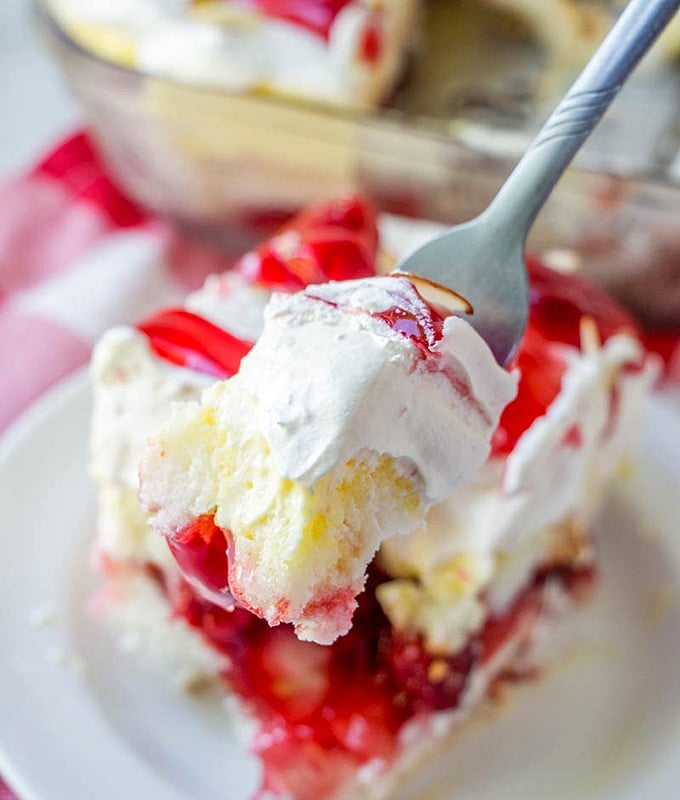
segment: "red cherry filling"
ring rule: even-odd
[[[169,547],[181,571],[187,578],[195,580],[210,590],[217,591],[229,590],[229,574],[228,543],[224,532],[215,525],[212,515],[201,515],[172,536],[167,539]]]
[[[430,306],[425,302],[411,284],[406,284],[410,287],[407,291],[395,293],[395,305],[385,311],[374,313],[374,317],[381,319],[393,329],[415,342],[423,354],[430,353],[435,344],[442,339],[444,319]]]
[[[529,298],[530,306],[528,327],[514,365],[520,369],[520,380],[516,399],[506,407],[492,442],[493,454],[506,455],[512,451],[518,439],[535,419],[543,415],[559,393],[563,376],[567,365],[564,356],[564,345],[580,348],[581,322],[584,317],[589,317],[594,321],[602,341],[617,333],[627,330],[638,333],[636,324],[620,306],[601,291],[576,276],[560,274],[543,266],[536,258],[529,258],[527,263],[530,288]]]
[[[153,350],[158,356],[171,363],[219,378],[229,377],[237,371],[242,357],[250,350],[252,344],[236,337],[219,327],[199,316],[182,309],[169,309],[156,314],[137,326],[140,331],[146,335]]]
[[[296,291],[311,283],[367,277],[374,275],[378,238],[375,211],[366,200],[355,196],[312,208],[298,215],[274,237],[240,259],[234,268],[250,283],[280,291]],[[155,354],[171,363],[219,378],[229,377],[237,371],[242,357],[252,348],[252,343],[241,340],[201,317],[183,309],[169,309],[156,314],[136,327],[148,337]]]
[[[392,629],[375,597],[375,587],[387,578],[373,566],[365,592],[361,595],[351,631],[328,648],[298,641],[289,625],[273,629],[241,608],[228,612],[204,600],[186,583],[168,588],[174,612],[200,631],[213,646],[230,657],[224,680],[258,718],[260,731],[253,746],[264,764],[264,789],[274,793],[290,792],[300,800],[313,800],[331,793],[342,780],[368,762],[378,758],[390,761],[398,752],[400,732],[406,722],[437,710],[456,708],[475,668],[484,665],[510,640],[522,637],[541,610],[546,585],[556,583],[575,595],[594,580],[592,569],[557,565],[539,570],[509,608],[500,615],[492,616],[458,653],[438,657],[425,651],[420,637],[398,634]],[[200,537],[208,549],[211,537]]]
[[[665,377],[671,379],[675,376],[680,378],[680,328],[676,330],[660,330],[648,332],[645,336],[645,344],[650,351],[654,352],[661,357],[664,368]]]
[[[623,308],[601,290],[576,275],[564,275],[546,267],[535,257],[529,257],[527,262],[530,290],[530,327],[536,328],[547,341],[557,341],[576,347],[580,347],[580,324],[584,315],[595,320],[602,342],[623,330],[639,333],[638,326]]]
[[[279,291],[296,291],[312,283],[321,283],[331,280],[345,280],[371,276],[375,273],[378,239],[375,211],[366,200],[354,197],[315,207],[298,215],[276,235],[240,259],[234,267],[250,282]]]
[[[265,15],[286,20],[301,26],[323,37],[328,38],[331,27],[337,15],[351,0],[240,0],[241,5],[249,5],[254,7]]]
[[[353,288],[347,290],[341,285],[336,287],[332,293],[325,293],[314,294],[311,290],[307,291],[308,296],[349,313],[369,313],[373,318],[381,320],[393,330],[411,340],[416,344],[423,357],[433,356],[432,348],[442,338],[444,319],[421,296],[411,282],[402,278],[399,285],[393,283],[385,284],[395,304],[384,310],[367,312],[362,307],[356,308],[351,304]]]

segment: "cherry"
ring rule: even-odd
[[[530,290],[530,326],[538,329],[546,340],[557,341],[576,347],[580,347],[580,324],[583,316],[592,317],[603,341],[626,329],[639,335],[638,326],[624,309],[603,291],[576,275],[559,273],[545,266],[536,257],[529,257],[527,262]]]
[[[153,350],[158,356],[171,363],[219,378],[227,378],[237,371],[242,357],[251,349],[252,344],[236,337],[205,319],[184,309],[173,308],[159,312],[137,326],[140,331],[146,335]]]
[[[423,357],[433,355],[432,348],[442,338],[444,319],[422,298],[413,284],[404,279],[398,284],[391,283],[385,284],[395,304],[384,310],[367,312],[360,308],[356,309],[351,304],[352,288],[347,290],[342,285],[336,286],[332,295],[315,295],[311,289],[306,292],[309,296],[349,313],[369,313],[373,318],[381,320],[396,332],[413,341],[418,347]]]
[[[374,316],[383,320],[395,331],[414,341],[419,347],[422,353],[427,353],[441,339],[443,331],[443,318],[427,305],[417,306],[406,303],[402,305],[396,305],[385,311],[374,314]]]
[[[359,197],[350,197],[320,205],[304,211],[292,220],[275,236],[240,259],[234,268],[250,283],[274,290],[288,292],[297,291],[312,283],[368,277],[374,275],[378,244],[378,237],[375,211],[368,201]],[[148,338],[152,348],[157,355],[171,363],[219,378],[229,377],[237,371],[242,357],[252,348],[252,343],[240,339],[201,317],[183,309],[171,308],[156,314],[137,326]]]
[[[521,372],[517,397],[506,407],[492,442],[492,449],[495,455],[507,455],[512,451],[518,439],[537,417],[544,415],[559,392],[566,365],[563,345],[580,348],[581,321],[585,316],[592,319],[603,342],[616,333],[627,331],[639,334],[638,328],[630,316],[613,300],[603,292],[575,275],[564,275],[546,267],[536,258],[530,256],[527,261],[530,288],[529,297],[530,306],[528,327],[514,364]]]
[[[357,197],[350,197],[318,206],[302,212],[281,229],[276,235],[239,259],[234,268],[248,281],[278,291],[296,291],[312,283],[321,283],[331,280],[344,280],[374,276],[378,245],[378,236],[375,211],[367,200]]]
[[[183,574],[198,581],[207,588],[214,591],[229,590],[229,578],[228,541],[223,530],[215,525],[212,515],[201,515],[172,536],[167,539],[169,547]]]

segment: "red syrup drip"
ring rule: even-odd
[[[270,628],[265,622],[240,607],[228,612],[204,599],[185,581],[166,587],[174,613],[199,630],[210,644],[230,657],[224,677],[231,690],[237,694],[259,721],[259,731],[253,747],[264,765],[264,789],[273,793],[291,792],[298,800],[313,800],[331,793],[342,781],[372,759],[383,758],[388,763],[397,755],[399,731],[407,721],[435,711],[456,708],[473,669],[488,662],[499,649],[540,613],[543,589],[550,582],[557,582],[574,594],[595,580],[591,568],[576,569],[557,565],[538,571],[505,614],[489,617],[481,630],[457,653],[439,658],[426,652],[419,637],[395,633],[375,597],[375,588],[388,577],[371,566],[366,590],[362,593],[350,632],[328,647],[298,641],[289,625]],[[221,589],[227,573],[227,539],[208,517],[202,517],[180,534],[182,563],[193,576]]]
[[[374,317],[381,319],[385,322],[396,332],[401,334],[415,343],[423,355],[432,355],[431,349],[443,337],[443,318],[423,302],[422,307],[410,307],[406,304],[394,306],[386,311],[373,314]]]
[[[253,7],[264,15],[285,20],[305,28],[322,37],[328,39],[331,27],[337,16],[352,0],[239,0],[240,4]]]
[[[492,442],[493,455],[507,455],[513,450],[519,438],[535,419],[545,414],[548,408],[558,395],[566,368],[565,345],[580,348],[580,321],[585,317],[593,318],[602,343],[616,333],[627,331],[639,336],[639,331],[634,321],[617,303],[600,290],[576,276],[560,274],[544,266],[535,258],[530,257],[527,262],[530,288],[529,297],[529,320],[527,330],[517,357],[512,366],[519,368],[521,374],[516,399],[506,407]]]
[[[347,297],[343,292],[343,287],[339,286],[335,292],[326,296],[315,295],[309,290],[308,296],[348,313],[368,314],[375,319],[381,320],[394,331],[412,341],[417,347],[422,358],[432,358],[438,356],[433,349],[443,336],[444,320],[421,296],[413,285],[403,278],[403,287],[387,289],[394,300],[394,305],[382,311],[369,312],[361,308],[356,308],[351,305],[351,292]]]

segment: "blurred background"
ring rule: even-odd
[[[0,5],[0,102],[2,106],[2,146],[0,150],[0,178],[6,177],[29,165],[78,123],[81,116],[59,73],[58,69],[36,36],[32,5],[26,0],[4,0]]]
[[[253,33],[252,23],[224,13],[224,2],[195,3],[190,23],[176,22],[152,0],[119,5],[53,0],[8,0],[2,6],[2,97],[6,107],[0,175],[29,163],[80,119],[88,120],[90,137],[110,177],[130,198],[200,240],[233,251],[255,242],[304,204],[358,190],[368,193],[384,211],[451,222],[468,218],[485,207],[549,111],[609,27],[621,5],[617,0],[546,4],[498,0],[432,0],[402,4],[407,9],[390,30],[386,15],[352,20],[341,35],[327,34],[333,65],[305,39],[287,41],[279,32]],[[680,36],[675,25],[646,60],[609,112],[540,216],[529,245],[559,267],[580,267],[629,305],[646,324],[665,329],[680,324],[680,239],[675,221],[680,213],[680,72],[677,67]],[[402,43],[404,56],[383,57],[389,47],[398,52]]]

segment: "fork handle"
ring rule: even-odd
[[[554,186],[581,146],[619,91],[627,77],[680,7],[680,0],[631,0],[609,33],[568,92],[553,112],[484,214],[497,232],[511,240],[507,243],[523,246],[527,233]]]

